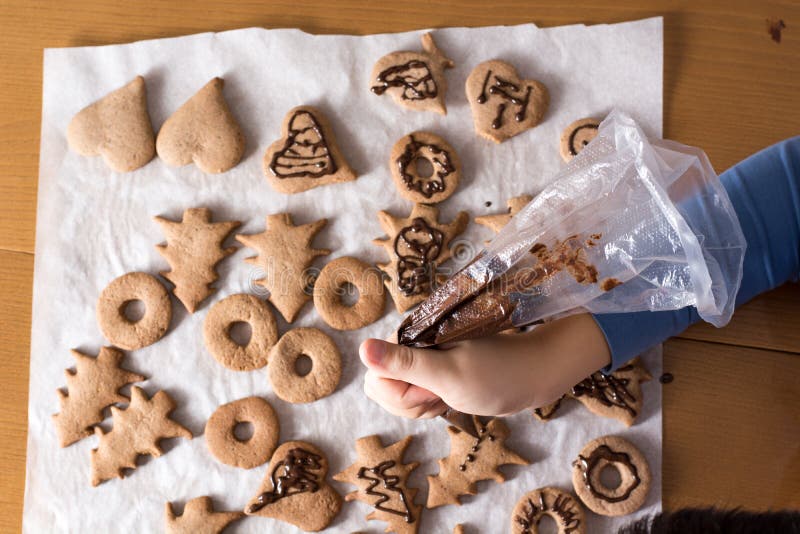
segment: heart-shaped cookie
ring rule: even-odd
[[[129,83],[83,109],[73,117],[67,129],[67,140],[72,150],[84,156],[96,156],[101,155],[108,166],[116,172],[128,172],[141,167],[153,159],[155,152],[154,134],[147,109],[145,80],[142,76],[138,76]]]
[[[158,134],[156,148],[158,155],[170,166],[182,166],[193,162],[206,173],[219,173],[227,171],[236,165],[244,154],[245,140],[241,129],[232,114],[223,96],[223,87],[224,81],[220,78],[214,78],[202,88],[167,119]]]
[[[475,129],[480,135],[499,143],[539,124],[549,104],[549,94],[547,89],[541,82],[534,80],[521,80],[513,65],[499,60],[492,60],[481,63],[473,69],[466,81],[466,95],[472,111]]]
[[[290,523],[305,531],[317,531],[325,529],[340,511],[342,502],[341,496],[327,483],[328,462],[323,452],[313,445],[302,441],[291,441],[283,444],[274,452],[270,461],[269,469],[257,496],[250,500],[245,509],[245,514],[273,518]]]

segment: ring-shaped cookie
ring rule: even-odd
[[[398,140],[393,147],[390,157],[391,174],[400,195],[412,202],[430,204],[441,202],[453,194],[460,180],[461,164],[458,156],[452,146],[439,136],[426,131],[416,131]],[[430,165],[432,173],[428,176],[423,176],[418,172],[417,165],[418,160],[426,160]]]
[[[205,428],[206,443],[214,458],[227,465],[248,469],[264,464],[271,457],[278,443],[279,431],[279,421],[271,405],[261,397],[251,396],[222,405],[216,409],[207,422]],[[250,423],[253,428],[252,437],[241,441],[235,434],[235,427],[241,423]]]
[[[380,271],[355,257],[342,257],[329,262],[321,271],[314,285],[314,304],[319,314],[330,327],[339,330],[356,330],[374,322],[383,315],[385,300],[384,285]],[[359,292],[359,300],[351,306],[346,305],[341,298],[347,284],[354,286]]]
[[[269,352],[278,339],[278,333],[275,319],[267,304],[253,295],[245,294],[234,294],[214,304],[205,318],[203,330],[205,345],[214,358],[224,366],[232,370],[247,371],[258,369],[267,364]],[[246,322],[251,328],[251,336],[247,345],[241,345],[232,339],[230,333],[231,326],[237,322]]]
[[[544,487],[526,493],[517,503],[512,513],[511,534],[539,534],[539,525],[542,517],[546,515],[552,518],[555,522],[558,534],[582,534],[586,533],[585,515],[581,506],[572,495],[557,488],[551,487]]]
[[[172,312],[171,302],[166,288],[152,275],[141,272],[130,272],[115,279],[101,292],[96,308],[96,314],[99,327],[110,343],[122,349],[133,350],[147,346],[159,340],[166,332],[170,324]],[[143,316],[138,321],[132,321],[125,316],[125,308],[128,303],[136,300],[143,302],[145,308]]]
[[[632,444],[623,438],[612,436],[604,436],[589,442],[581,451],[573,464],[573,486],[578,496],[589,509],[601,515],[610,516],[627,515],[639,509],[645,501],[650,487],[651,475],[648,463],[641,452]],[[620,475],[620,484],[614,488],[606,487],[601,480],[601,472],[608,466],[615,468]]]
[[[270,352],[268,370],[269,378],[274,392],[282,400],[293,403],[305,403],[314,401],[329,395],[336,389],[341,377],[342,365],[340,352],[331,338],[317,328],[295,328],[284,334]],[[304,377],[298,374],[295,366],[299,358],[304,355],[311,359],[312,368]]]

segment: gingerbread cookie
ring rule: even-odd
[[[466,95],[472,111],[475,129],[477,133],[497,143],[502,142],[537,125],[541,122],[549,103],[549,94],[547,89],[542,83],[535,80],[524,80],[519,77],[517,71],[511,64],[498,60],[492,60],[481,63],[473,69],[466,81]]]
[[[215,359],[224,366],[230,369],[240,371],[249,371],[261,368],[267,364],[269,352],[278,339],[277,323],[267,304],[255,296],[247,294],[234,294],[214,304],[206,316],[203,327],[203,334],[206,347]],[[240,345],[231,336],[231,327],[238,322],[247,323],[251,329],[251,336],[246,345]]]
[[[511,432],[501,419],[494,418],[484,425],[475,416],[474,421],[479,434],[476,438],[452,426],[446,427],[451,441],[450,455],[439,460],[439,474],[427,476],[429,488],[426,506],[432,508],[449,504],[461,505],[460,495],[475,495],[477,491],[477,482],[484,480],[493,480],[499,483],[505,482],[505,477],[497,468],[505,464],[528,465],[528,461],[506,447],[504,443]]]
[[[261,465],[267,461],[277,445],[279,432],[279,424],[277,416],[269,403],[261,397],[252,396],[225,404],[217,408],[206,423],[205,432],[207,445],[214,458],[227,465],[248,469]],[[243,440],[238,438],[235,433],[235,427],[241,423],[249,423],[253,429],[251,437]]]
[[[162,228],[167,238],[167,245],[156,245],[157,249],[170,265],[172,270],[160,273],[176,286],[173,291],[190,313],[194,313],[200,303],[216,290],[210,285],[220,277],[215,269],[216,264],[235,251],[235,247],[222,248],[222,244],[231,231],[242,224],[236,221],[211,222],[211,211],[207,208],[191,208],[184,211],[181,221],[174,221],[158,216],[154,218]]]
[[[601,121],[593,118],[585,118],[576,121],[567,126],[561,135],[560,144],[560,153],[564,161],[568,162],[574,157],[592,140],[597,136],[599,125]]]
[[[278,192],[289,194],[298,193],[324,185],[355,180],[357,176],[353,169],[348,165],[336,142],[330,123],[320,110],[311,106],[298,106],[289,111],[285,117],[282,128],[282,138],[271,144],[265,153],[263,164],[266,177],[271,186]]]
[[[65,370],[67,392],[57,389],[61,411],[52,416],[62,448],[94,433],[93,427],[104,420],[103,409],[116,403],[124,403],[130,400],[118,390],[129,383],[145,380],[144,376],[119,367],[125,354],[113,347],[101,347],[97,357],[92,357],[75,350],[70,351],[75,361],[75,371]]]
[[[244,517],[244,512],[218,512],[214,511],[211,498],[207,496],[201,496],[186,502],[182,515],[176,515],[170,502],[166,502],[166,519],[165,526],[167,534],[220,534],[231,523]]]
[[[544,516],[548,516],[554,520],[558,534],[584,534],[586,530],[585,514],[578,502],[568,493],[553,487],[544,487],[532,491],[524,495],[517,503],[512,513],[511,534],[538,534],[540,521]]]
[[[578,496],[588,508],[598,514],[608,516],[619,516],[633,513],[641,507],[645,500],[649,491],[651,480],[651,475],[648,463],[640,451],[631,443],[623,438],[612,436],[604,436],[591,441],[583,448],[574,462],[572,479],[574,488]],[[609,466],[617,470],[621,481],[617,487],[611,488],[605,486],[601,479],[601,472]]]
[[[422,506],[414,502],[418,489],[408,487],[408,476],[420,463],[414,462],[404,465],[403,456],[412,438],[409,436],[387,447],[383,447],[379,436],[373,435],[357,439],[356,444],[357,461],[342,472],[333,476],[334,480],[355,485],[358,489],[344,496],[346,501],[359,500],[373,506],[374,510],[367,516],[367,520],[379,520],[389,523],[386,531],[401,534],[414,534],[418,531]]]
[[[465,529],[463,525],[464,524],[458,524],[454,527],[453,534],[465,534]]]
[[[328,461],[323,452],[312,444],[301,441],[291,441],[280,445],[271,458],[268,474],[262,483],[257,496],[250,500],[245,509],[246,514],[278,519],[292,524],[305,531],[317,531],[325,529],[333,520],[341,508],[341,496],[327,483]]]
[[[342,257],[329,262],[321,271],[314,285],[313,295],[315,308],[326,323],[331,327],[338,330],[355,330],[375,322],[383,315],[385,304],[384,288],[380,272],[364,262],[354,257]],[[358,300],[352,305],[345,304],[342,299],[348,285],[358,290]]]
[[[140,387],[133,386],[131,390],[131,402],[125,410],[112,406],[111,410],[113,425],[112,430],[106,433],[99,427],[95,427],[95,433],[98,437],[98,448],[91,450],[91,482],[93,486],[115,477],[124,478],[126,469],[135,470],[137,456],[147,454],[157,457],[163,454],[158,442],[163,439],[181,437],[192,440],[192,432],[169,418],[169,414],[174,410],[175,404],[171,397],[163,391],[159,391],[150,400]]]
[[[289,213],[267,215],[265,232],[257,234],[239,234],[235,238],[246,246],[257,250],[258,256],[248,257],[245,261],[259,267],[265,274],[264,278],[256,280],[255,283],[267,289],[270,294],[268,299],[289,323],[293,322],[302,308],[311,298],[310,286],[313,281],[307,271],[315,257],[331,254],[329,249],[314,249],[311,245],[315,236],[328,223],[326,218],[307,224],[295,226]]]
[[[461,163],[454,149],[442,138],[430,132],[418,131],[403,137],[394,145],[390,157],[390,166],[393,179],[400,195],[412,202],[430,204],[441,202],[453,194],[459,182],[461,174]],[[429,174],[421,172],[419,163],[423,161],[428,163],[430,170]]]
[[[446,115],[445,97],[447,86],[444,70],[454,67],[454,63],[438,49],[430,33],[426,33],[421,38],[424,52],[396,51],[380,58],[373,67],[371,78],[371,91],[377,95],[389,93],[397,104],[413,110],[435,112]]]
[[[113,170],[119,172],[130,172],[143,166],[155,157],[155,138],[147,108],[145,80],[142,76],[138,76],[129,83],[83,109],[73,117],[67,129],[67,140],[71,149],[83,156],[102,156],[107,165]]]
[[[341,377],[342,369],[341,355],[333,340],[323,332],[315,328],[295,328],[285,333],[271,351],[269,357],[268,373],[273,390],[278,397],[285,401],[295,403],[305,403],[314,401],[329,395],[335,390]],[[311,370],[306,374],[301,376],[295,367],[300,356],[307,356],[311,361]]]
[[[126,350],[135,350],[149,345],[159,340],[167,332],[172,316],[172,308],[167,289],[153,276],[142,272],[131,272],[116,278],[101,292],[96,309],[96,315],[99,326],[105,337],[114,345]],[[126,317],[125,311],[127,304],[140,300],[144,305],[144,313],[142,317],[134,321]]]
[[[510,198],[507,202],[508,212],[492,215],[487,215],[475,217],[475,222],[492,230],[496,233],[499,233],[501,229],[507,225],[513,217],[533,199],[533,196],[526,194]]]
[[[441,278],[437,273],[437,267],[451,257],[450,242],[465,229],[468,223],[468,216],[466,212],[460,212],[452,222],[446,224],[438,222],[438,208],[420,204],[416,204],[407,218],[395,217],[383,210],[378,213],[379,221],[388,238],[384,239],[374,239],[373,243],[383,247],[390,259],[389,263],[377,265],[388,276],[384,283],[392,296],[397,310],[401,313],[426,299]]]
[[[209,173],[222,173],[234,167],[240,161],[245,149],[245,140],[242,131],[224,99],[223,90],[224,81],[220,78],[215,78],[210,81],[168,118],[159,131],[156,141],[156,149],[159,156],[170,166],[183,166],[194,162],[201,171]]]
[[[552,403],[539,407],[533,409],[532,412],[534,416],[539,420],[545,422],[553,418],[558,410],[562,401],[567,395],[562,395],[561,397]]]

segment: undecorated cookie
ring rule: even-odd
[[[341,509],[341,496],[328,484],[326,479],[329,467],[327,459],[323,452],[312,444],[301,441],[291,441],[283,444],[275,451],[270,461],[268,473],[261,485],[258,495],[250,500],[245,509],[246,514],[278,519],[292,524],[305,531],[314,532],[326,529]]]
[[[541,122],[549,103],[549,94],[547,88],[539,81],[521,79],[513,65],[499,60],[491,60],[482,63],[475,67],[468,77],[466,83],[466,95],[471,108],[476,132],[482,136],[499,143],[537,125]]]
[[[210,496],[202,496],[186,502],[182,515],[176,515],[170,502],[166,502],[166,534],[220,534],[231,523],[244,517],[244,512],[215,512]]]
[[[552,518],[555,523],[558,534],[584,534],[586,530],[585,514],[581,506],[572,495],[557,488],[551,487],[545,487],[528,492],[518,501],[512,513],[511,534],[539,534],[539,526],[541,519],[545,516]]]
[[[461,163],[454,149],[441,137],[430,132],[418,131],[403,137],[394,145],[390,157],[390,167],[393,179],[400,195],[412,202],[430,204],[441,202],[451,196],[457,187],[461,176]],[[427,161],[431,174],[426,176],[420,173],[418,164],[422,160]]]
[[[224,99],[223,90],[224,81],[220,78],[215,78],[210,81],[168,118],[159,131],[156,143],[157,154],[169,165],[177,167],[195,163],[200,170],[209,173],[222,173],[234,167],[240,161],[245,149],[245,138],[238,124]]]
[[[446,111],[445,97],[447,86],[444,70],[454,67],[454,63],[438,49],[430,32],[421,37],[424,52],[396,51],[380,58],[373,67],[371,78],[371,91],[377,95],[390,94],[396,103],[412,110],[436,112],[445,115]]]
[[[510,198],[507,202],[508,210],[506,213],[487,215],[475,217],[475,223],[488,227],[496,233],[499,233],[501,229],[507,225],[513,217],[534,198],[530,195],[521,195],[519,196]]]
[[[281,138],[270,145],[265,154],[263,162],[265,174],[269,183],[276,191],[288,194],[297,193],[324,185],[355,180],[357,176],[348,164],[339,148],[330,123],[320,110],[311,106],[299,106],[289,111],[284,119]]]
[[[380,272],[364,262],[354,257],[342,257],[329,262],[321,271],[314,285],[313,294],[315,308],[326,323],[331,327],[338,330],[356,330],[377,321],[383,314],[385,305],[385,294]],[[349,285],[358,290],[358,300],[351,305],[345,304],[343,297]]]
[[[560,144],[560,152],[564,161],[568,162],[574,157],[592,140],[597,136],[600,121],[593,118],[585,118],[576,121],[567,126],[561,135]]]
[[[269,403],[261,397],[252,396],[225,404],[217,408],[206,424],[204,433],[209,450],[216,459],[227,465],[248,469],[264,464],[274,451],[278,441],[279,431],[279,424],[277,416]],[[235,427],[241,423],[249,423],[253,428],[252,434],[247,440],[240,440],[235,434]]]
[[[102,156],[107,165],[113,170],[119,172],[130,172],[143,166],[155,157],[155,138],[147,108],[146,90],[144,78],[138,75],[132,81],[85,108],[75,115],[68,126],[67,133],[67,140],[71,149],[83,156]]]
[[[285,333],[271,351],[269,357],[268,374],[273,390],[278,397],[285,401],[295,403],[308,403],[330,395],[336,388],[341,378],[342,364],[340,352],[332,339],[323,332],[315,328],[295,328]],[[311,370],[306,374],[301,376],[295,367],[300,356],[307,356],[311,362]]]
[[[261,368],[267,364],[269,352],[278,339],[277,323],[267,304],[256,296],[247,294],[233,294],[213,305],[206,316],[203,327],[203,334],[205,346],[216,360],[228,369],[239,371],[250,371]],[[250,339],[245,345],[241,345],[231,337],[231,327],[238,322],[247,323],[251,329]]]

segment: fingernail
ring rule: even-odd
[[[387,343],[378,339],[371,339],[366,342],[365,353],[366,351],[366,358],[369,364],[376,366],[380,366],[384,358],[387,351]]]

